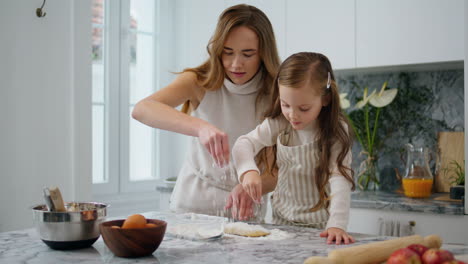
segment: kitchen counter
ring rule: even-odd
[[[150,256],[132,259],[120,258],[113,255],[104,244],[102,237],[97,240],[92,247],[84,249],[65,251],[52,250],[43,243],[34,229],[30,229],[0,233],[0,263],[181,263],[301,263],[310,256],[326,256],[330,250],[348,246],[344,245],[326,245],[325,239],[318,237],[321,230],[291,226],[262,225],[269,229],[278,229],[288,232],[288,239],[271,240],[266,238],[248,238],[226,235],[215,241],[197,241],[178,238],[167,234],[159,248]],[[392,237],[373,236],[358,234],[353,234],[357,240],[356,245],[385,240]],[[444,245],[443,248],[450,250],[456,255],[463,255],[468,254],[468,246]],[[143,214],[148,218],[168,219],[168,225],[172,224],[168,217],[175,214],[156,212],[148,212]]]
[[[354,191],[351,196],[351,208],[376,209],[389,210],[405,212],[419,212],[432,214],[453,215],[464,215],[464,206],[461,200],[459,201],[449,201],[437,200],[447,194],[437,193],[432,194],[429,198],[422,199],[418,198],[410,198],[405,196],[399,192],[371,191]],[[162,193],[170,194],[173,190],[173,186],[161,181],[156,185],[156,190]]]
[[[455,215],[464,215],[464,204],[460,201],[448,201],[436,200],[444,194],[435,193],[428,198],[422,199],[405,197],[402,193],[377,191],[362,191],[352,193],[351,200],[351,208],[377,209],[407,212],[420,212],[432,214]]]

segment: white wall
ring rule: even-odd
[[[46,186],[59,186],[65,200],[89,200],[91,196],[91,34],[91,9],[89,0],[48,0],[44,8],[47,15],[41,19],[35,16],[35,9],[41,5],[43,1],[19,1],[9,0],[0,2],[0,31],[1,37],[0,62],[0,181],[0,232],[33,226],[30,206],[43,203],[42,188]]]

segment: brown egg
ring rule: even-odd
[[[145,217],[143,215],[139,214],[135,214],[130,216],[123,222],[122,229],[139,228],[144,228],[146,227],[147,221]]]

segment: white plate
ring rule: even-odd
[[[183,214],[177,214],[176,216],[169,220],[171,224],[165,232],[173,236],[190,240],[215,240],[223,237],[224,233],[224,224],[227,218],[206,215],[191,213],[187,213]]]

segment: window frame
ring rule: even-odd
[[[106,183],[92,183],[94,195],[107,194],[113,194],[156,190],[157,181],[161,178],[160,159],[160,134],[158,129],[152,129],[152,150],[153,154],[152,173],[155,178],[150,180],[130,181],[130,174],[130,107],[134,107],[130,103],[130,29],[129,25],[130,19],[130,0],[122,0],[116,1],[104,0],[103,52],[105,97],[104,130],[104,178],[108,178]],[[156,90],[159,86],[159,63],[157,59],[159,54],[158,24],[160,15],[160,1],[155,1],[155,12],[153,38],[154,43],[153,72],[153,89]]]

